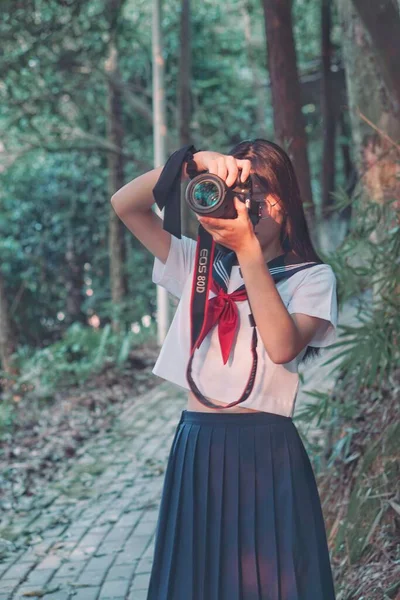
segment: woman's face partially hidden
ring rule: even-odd
[[[254,232],[262,248],[269,245],[276,240],[279,240],[279,235],[284,216],[282,208],[279,201],[280,200],[270,194],[264,198],[264,206],[262,210],[262,216],[267,218],[261,218],[254,228]]]

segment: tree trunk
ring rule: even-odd
[[[370,38],[383,80],[387,88],[394,112],[400,115],[400,46],[399,42],[400,36],[400,16],[397,8],[393,0],[365,1],[367,0],[353,0],[353,3]]]
[[[263,0],[268,59],[268,66],[270,75],[275,135],[276,139],[288,152],[293,162],[298,179],[302,197],[311,228],[315,217],[311,187],[309,163],[307,153],[307,142],[303,117],[301,107],[301,97],[292,25],[291,0]]]
[[[67,292],[66,309],[66,318],[65,323],[69,324],[77,321],[82,323],[86,323],[84,314],[81,309],[84,298],[83,295],[84,275],[84,271],[83,267],[84,263],[76,253],[75,248],[73,231],[72,228],[68,233],[67,241],[66,260],[68,267],[66,275],[66,288]]]
[[[190,15],[190,0],[182,0],[181,9],[180,34],[180,48],[178,80],[178,114],[179,118],[178,125],[180,142],[184,145],[190,143],[191,99],[190,89],[191,69],[191,38]]]
[[[371,201],[390,206],[393,210],[392,226],[398,225],[398,218],[395,211],[400,209],[399,157],[400,123],[382,77],[379,61],[371,45],[370,38],[352,3],[347,0],[337,0],[342,28],[343,53],[345,64],[355,161],[359,177],[355,192],[360,195],[361,201]],[[377,244],[385,237],[387,224],[379,222],[369,237],[370,242]],[[374,304],[379,305],[380,301],[381,285],[375,282],[372,286],[372,293]],[[357,265],[363,264],[364,256],[355,256],[354,260]]]
[[[6,293],[4,278],[0,270],[0,363],[2,370],[9,374],[14,373],[11,361],[11,356],[17,347],[14,338],[13,340],[11,321]],[[0,381],[0,390],[3,384]],[[6,387],[5,382],[3,387]]]
[[[165,98],[165,63],[163,49],[163,40],[161,23],[162,21],[162,0],[153,0],[152,5],[152,67],[153,116],[154,168],[164,165],[167,159],[166,153],[167,131],[166,105]],[[157,342],[160,347],[164,341],[171,321],[169,314],[169,294],[167,290],[161,286],[157,286]],[[160,218],[164,219],[165,209],[161,212],[155,202],[152,208]]]
[[[191,72],[191,67],[192,63],[190,10],[190,0],[182,0],[181,9],[180,34],[180,50],[178,76],[178,117],[177,121],[179,134],[179,139],[180,147],[192,143],[190,128],[192,109],[192,103],[190,90]],[[198,226],[197,220],[184,198],[184,186],[182,186],[181,205],[181,234],[193,238],[197,238]]]
[[[333,90],[331,72],[332,44],[331,43],[331,5],[330,0],[321,0],[321,105],[323,140],[322,181],[322,214],[324,214],[324,208],[329,207],[334,203],[331,194],[334,190],[335,184],[335,118],[333,104]]]
[[[247,56],[247,63],[251,72],[251,82],[253,92],[257,100],[256,107],[256,124],[258,133],[258,137],[265,138],[267,137],[266,118],[265,111],[267,102],[265,90],[265,86],[260,73],[257,67],[256,56],[256,51],[253,40],[251,17],[249,4],[244,0],[242,0],[240,7],[243,24]]]
[[[340,131],[340,136],[342,140],[340,144],[340,148],[342,157],[343,169],[345,180],[345,191],[348,196],[351,197],[354,191],[356,184],[357,175],[351,154],[350,143],[351,133],[344,114],[345,113],[341,112],[338,119],[338,123]],[[352,211],[352,205],[351,203],[341,211],[341,216],[348,224],[350,226]]]
[[[343,54],[345,63],[355,162],[363,191],[371,198],[381,203],[399,196],[400,192],[397,178],[398,168],[398,150],[396,146],[400,136],[400,125],[381,75],[380,67],[366,31],[352,4],[345,0],[337,0],[342,29]]]
[[[126,252],[124,239],[125,235],[125,228],[122,222],[118,217],[112,207],[110,207],[109,216],[109,242],[110,264],[110,277],[111,295],[113,306],[118,306],[126,296],[127,288],[126,276],[124,270]],[[108,108],[107,135],[110,142],[116,147],[122,150],[123,142],[122,109],[121,92],[113,85],[111,77],[108,84]],[[108,193],[110,197],[125,184],[123,172],[124,166],[122,154],[108,153]],[[105,66],[106,70],[112,73],[118,70],[118,53],[113,39],[110,44],[110,52]],[[114,331],[119,330],[119,317],[116,313],[112,319],[112,326]]]

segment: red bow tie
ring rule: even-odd
[[[245,289],[228,294],[213,279],[211,290],[218,295],[208,300],[207,318],[200,336],[196,347],[199,348],[202,342],[208,333],[217,322],[218,324],[218,334],[224,365],[228,361],[238,324],[238,310],[236,304],[237,301],[242,301],[247,299],[247,293]]]

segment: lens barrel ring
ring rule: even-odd
[[[198,214],[208,214],[218,209],[224,202],[227,191],[223,181],[217,176],[207,172],[197,176],[189,182],[185,192],[186,200],[191,208]],[[196,199],[196,189],[200,197],[203,195],[205,198],[209,193],[209,189],[207,193],[205,186],[208,185],[215,188],[215,193],[212,194],[217,200],[210,205],[210,200],[208,200],[207,204],[202,204],[201,199]],[[201,191],[201,187],[203,187],[203,191]]]

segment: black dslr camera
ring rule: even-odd
[[[257,174],[251,173],[245,182],[240,181],[240,172],[233,186],[228,187],[223,179],[214,174],[207,173],[203,173],[194,177],[189,183],[185,192],[185,199],[192,210],[200,215],[206,215],[215,218],[219,218],[232,219],[237,217],[237,212],[234,205],[233,199],[236,195],[240,201],[246,204],[251,222],[255,225],[259,222],[261,214],[260,212],[261,206],[268,192],[262,184]]]

